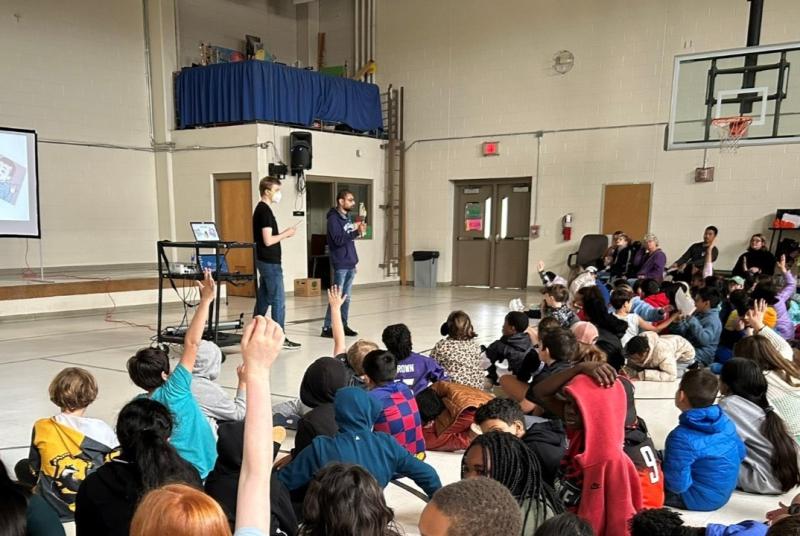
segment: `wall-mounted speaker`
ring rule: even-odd
[[[312,168],[312,134],[309,132],[298,131],[290,133],[290,164],[292,175],[299,175]]]

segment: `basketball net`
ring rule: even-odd
[[[753,120],[752,116],[733,116],[731,117],[724,117],[713,119],[711,123],[717,130],[720,140],[720,150],[731,153],[737,152],[742,138],[746,135]]]

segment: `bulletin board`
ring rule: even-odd
[[[641,240],[649,230],[652,188],[652,183],[638,183],[636,184],[610,184],[604,185],[602,223],[601,234],[611,235],[618,230],[622,230],[634,241]]]

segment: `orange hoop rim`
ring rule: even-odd
[[[729,117],[724,117],[716,118],[711,121],[712,126],[723,130],[727,130],[728,134],[731,138],[737,139],[742,137],[746,134],[749,127],[753,120],[753,117],[749,116],[733,116]]]

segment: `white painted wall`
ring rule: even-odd
[[[277,61],[292,65],[297,58],[296,32],[297,28],[295,9],[293,0],[177,0],[180,43],[180,66],[187,66],[199,61],[199,43],[203,42],[215,45],[244,51],[244,42],[246,34],[259,36],[269,52],[277,56]]]
[[[142,6],[141,0],[82,0],[73,2],[6,0],[0,9],[0,47],[3,51],[3,88],[0,92],[0,126],[35,129],[40,136],[39,153],[40,204],[45,266],[153,262],[157,223],[154,164],[150,143]],[[0,238],[0,269],[25,267],[25,240]],[[115,149],[57,144],[53,140],[65,140],[72,143],[121,145],[129,148]],[[27,263],[38,265],[38,243],[30,239]]]
[[[175,192],[175,216],[178,240],[191,239],[189,222],[214,218],[213,195],[213,175],[217,173],[246,172],[253,176],[253,207],[258,201],[258,181],[268,173],[268,163],[275,161],[272,148],[249,147],[236,149],[179,151],[173,155],[173,176]],[[384,154],[380,140],[313,131],[313,167],[310,173],[325,176],[374,180],[373,195],[376,205],[382,203],[385,193]],[[179,147],[201,146],[205,147],[258,144],[274,141],[279,158],[288,162],[288,136],[295,129],[256,124],[181,131],[174,132],[173,139]],[[387,280],[378,265],[382,263],[384,226],[380,214],[374,216],[374,239],[358,241],[357,248],[360,259],[356,284],[378,283]],[[306,227],[302,224],[294,238],[282,242],[283,264],[286,289],[293,288],[293,279],[307,277]],[[306,210],[305,197],[298,198],[294,178],[287,178],[283,185],[282,203],[272,208],[281,227],[288,226],[299,218],[292,215],[293,210]],[[355,156],[358,149],[362,156]]]
[[[578,239],[565,244],[560,238],[560,216],[571,211],[575,216],[573,237],[600,230],[602,184],[609,183],[654,182],[651,230],[657,234],[670,260],[677,258],[688,244],[699,239],[705,226],[713,223],[721,229],[719,268],[730,268],[753,232],[764,231],[776,208],[800,205],[800,145],[741,149],[735,157],[709,152],[709,164],[717,166],[715,183],[694,184],[692,170],[702,164],[702,151],[663,152],[663,126],[631,128],[635,124],[668,121],[673,59],[675,54],[739,47],[745,43],[748,5],[744,0],[602,0],[505,0],[492,5],[491,16],[486,16],[487,4],[476,0],[404,1],[378,0],[378,75],[381,85],[405,86],[405,138],[410,147],[406,160],[409,204],[408,249],[441,249],[440,280],[449,281],[452,273],[453,179],[537,176],[537,141],[532,134],[497,138],[492,134],[567,129],[589,129],[573,133],[546,133],[543,140],[537,218],[543,236],[531,243],[529,284],[538,284],[532,265],[538,258],[563,271],[567,254],[577,249]],[[794,0],[773,0],[765,5],[761,44],[795,41],[800,18],[800,4]],[[551,69],[554,53],[567,48],[577,57],[574,70],[563,77]],[[501,139],[501,157],[481,158],[480,141]],[[477,139],[412,143],[417,139],[477,135]]]
[[[326,34],[325,49],[325,62],[326,66],[343,65],[346,61],[350,68],[351,72],[355,72],[360,66],[353,67],[354,57],[354,0],[320,0],[319,5],[319,31]]]

